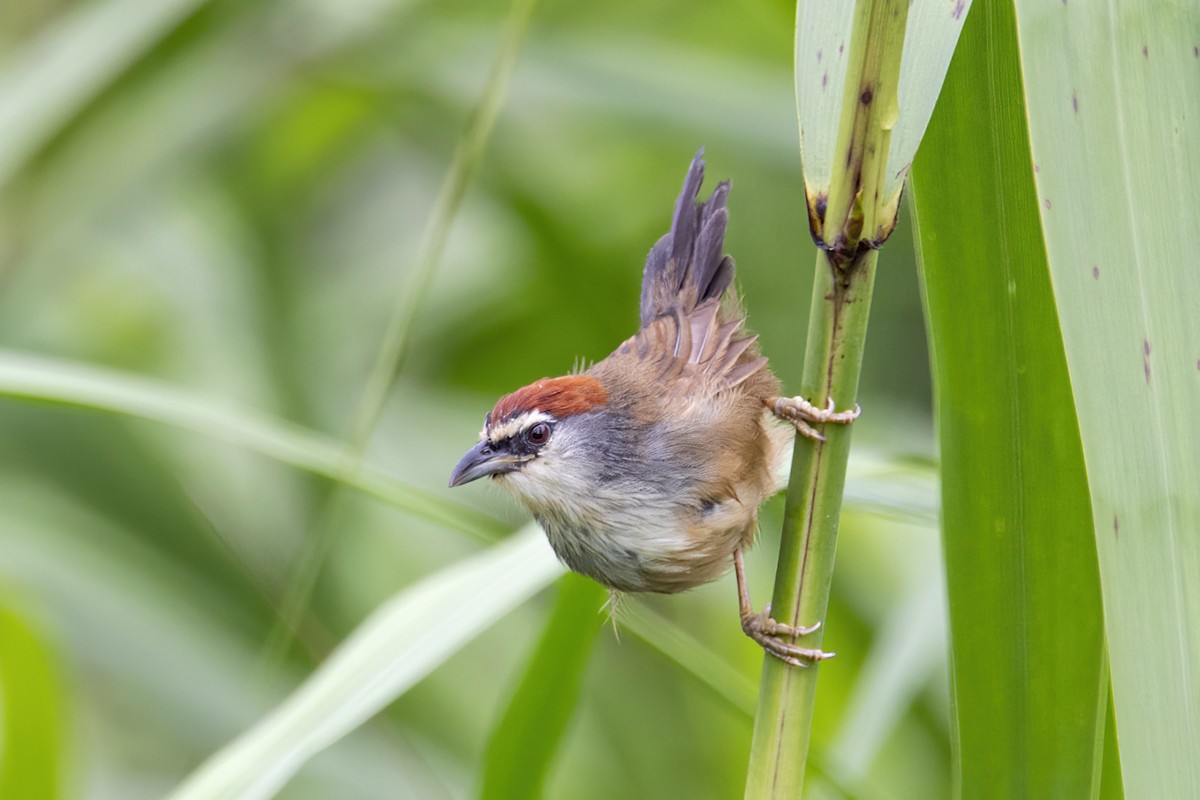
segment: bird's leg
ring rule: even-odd
[[[848,424],[854,421],[862,411],[857,404],[853,410],[834,411],[833,399],[829,399],[826,407],[822,409],[815,406],[803,397],[779,397],[767,402],[774,414],[783,419],[792,422],[803,436],[825,442],[825,437],[810,425],[813,423],[829,423]]]
[[[744,633],[757,643],[768,653],[791,665],[798,667],[808,667],[811,662],[831,658],[837,654],[814,649],[801,647],[786,641],[782,637],[800,637],[816,631],[820,626],[820,622],[808,627],[786,625],[778,622],[770,617],[770,604],[761,612],[755,613],[751,604],[745,573],[742,547],[734,551],[733,557],[739,597],[741,623]]]

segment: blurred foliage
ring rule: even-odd
[[[57,0],[0,9],[0,116],[5,122],[0,193],[0,346],[125,369],[237,407],[258,409],[334,438],[345,438],[398,292],[405,291],[434,198],[493,59],[506,4],[481,2]],[[642,257],[665,228],[690,154],[705,145],[711,179],[734,179],[729,240],[751,322],[786,385],[797,384],[812,273],[792,104],[792,5],[772,0],[714,3],[540,4],[501,115],[413,330],[413,348],[369,448],[369,459],[395,477],[448,499],[444,479],[497,394],[605,354],[635,326]],[[261,652],[330,482],[211,438],[99,412],[0,400],[0,583],[34,610],[36,637],[58,656],[55,707],[64,710],[63,797],[158,798],[209,754],[261,716],[377,604],[414,579],[478,550],[465,535],[350,492],[292,656],[268,669]],[[847,704],[863,706],[860,670],[899,606],[921,595],[939,559],[931,520],[901,525],[869,498],[846,518],[827,641],[842,655],[823,675],[814,733],[819,756],[813,791],[883,798],[946,796],[950,770],[943,659],[926,662],[875,725],[876,752],[835,748]],[[751,719],[637,637],[600,631],[546,789],[550,797],[730,797],[741,791]],[[371,723],[311,762],[282,797],[467,798],[478,790],[485,751],[545,623],[548,598],[540,598],[488,631]],[[855,446],[884,455],[875,477],[884,488],[925,475],[931,446],[928,366],[906,220],[881,260],[866,366]],[[731,579],[682,596],[646,602],[753,680],[762,656],[740,633]],[[764,510],[762,543],[748,565],[757,599],[766,599],[782,507],[777,499]],[[522,515],[502,498],[474,486],[453,497],[516,527]],[[928,609],[938,654],[943,609]]]

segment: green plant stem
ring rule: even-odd
[[[908,10],[908,0],[861,0],[856,8],[836,152],[844,169],[833,174],[824,215],[810,208],[809,218],[816,221],[815,236],[825,244],[818,250],[801,393],[819,407],[830,398],[839,410],[855,406],[879,245],[895,224],[883,192],[890,132],[896,120],[899,70]],[[824,425],[825,442],[798,437],[794,453],[772,607],[775,619],[797,626],[825,620],[836,550],[836,537],[850,444],[850,426]],[[802,791],[819,666],[798,669],[768,655],[764,661],[746,788],[746,798],[798,798]],[[821,647],[824,628],[805,638],[805,647]]]
[[[351,483],[362,468],[362,460],[392,386],[403,365],[417,313],[426,295],[446,244],[453,223],[488,142],[506,96],[507,90],[537,0],[513,0],[507,19],[506,32],[480,100],[475,109],[437,197],[420,245],[420,254],[408,286],[399,297],[351,424],[338,475],[339,484]],[[279,662],[315,588],[319,574],[342,523],[342,498],[335,489],[318,514],[308,549],[302,554],[282,603],[281,622],[264,647],[266,665]]]
[[[825,618],[834,563],[837,529],[850,445],[850,427],[829,425],[824,428],[825,443],[799,437],[794,455],[772,606],[775,619],[806,626]],[[819,358],[809,354],[802,381],[803,395],[812,398],[831,397],[838,408],[854,407],[878,251],[871,250],[856,260],[846,287],[838,289],[838,273],[824,252],[818,255],[808,348],[823,351]],[[819,665],[800,670],[769,656],[764,661],[747,784],[746,798],[798,797],[804,774]],[[824,627],[803,640],[806,647],[820,647]]]

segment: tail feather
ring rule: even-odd
[[[722,254],[729,213],[725,207],[730,186],[728,181],[720,183],[706,202],[696,203],[704,175],[702,149],[693,159],[678,199],[670,232],[661,238],[649,252],[644,273],[641,303],[641,323],[643,328],[658,317],[678,309],[686,315],[708,299],[720,299],[733,280],[735,267],[732,259]]]

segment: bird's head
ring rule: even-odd
[[[542,379],[501,398],[486,418],[479,442],[460,460],[451,475],[449,485],[453,487],[488,476],[500,481],[528,502],[536,504],[542,493],[568,490],[571,482],[582,479],[579,463],[582,457],[586,458],[590,433],[588,421],[608,403],[608,393],[599,381],[587,374]]]

